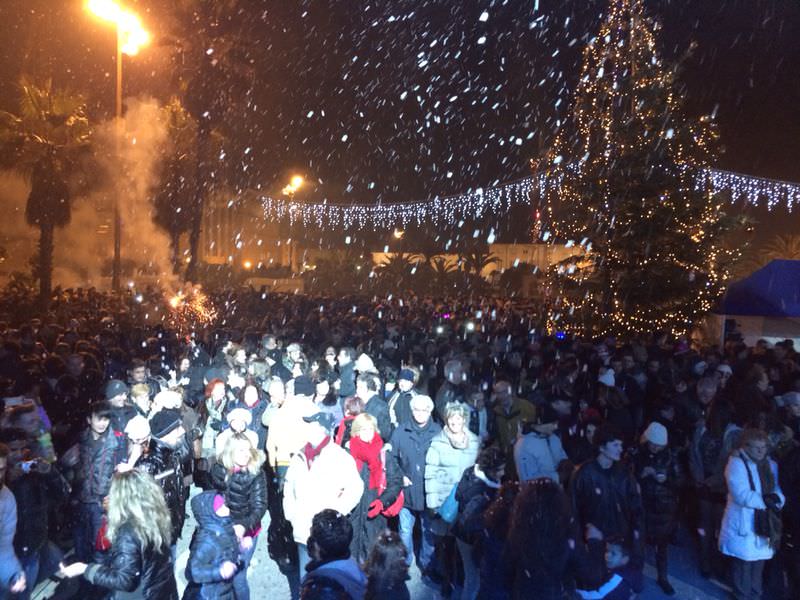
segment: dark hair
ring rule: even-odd
[[[408,577],[408,567],[406,560],[408,551],[398,533],[385,529],[377,538],[370,552],[364,567],[364,572],[368,579],[365,600],[379,599],[388,592],[402,589]]]
[[[530,577],[535,578],[541,573],[550,572],[562,572],[568,558],[569,551],[568,540],[572,527],[570,503],[558,484],[547,478],[540,478],[521,485],[519,493],[515,499],[508,536],[508,554],[516,563],[517,570],[526,569]]]
[[[0,458],[5,458],[7,459],[10,454],[10,450],[8,446],[4,443],[0,443]]]
[[[500,448],[494,445],[490,445],[480,451],[476,461],[478,468],[491,479],[495,481],[494,475],[506,464],[506,457]]]
[[[364,411],[364,401],[356,396],[351,396],[346,398],[343,402],[343,409],[345,413],[351,415],[356,416]]]
[[[104,400],[98,400],[90,403],[87,413],[87,417],[96,416],[102,418],[109,418],[112,412],[112,408],[108,401]]]
[[[131,360],[129,367],[129,373],[138,368],[145,368],[148,366],[144,360],[137,358]]]
[[[366,372],[364,373],[360,373],[357,378],[357,381],[366,385],[368,390],[374,392],[380,390],[380,379],[375,374]]]
[[[613,425],[606,423],[598,427],[598,428],[594,435],[593,439],[594,447],[599,448],[609,443],[615,441],[623,441],[624,437],[620,431]]]
[[[352,525],[347,517],[332,509],[326,509],[313,516],[308,546],[315,544],[319,552],[318,560],[325,561],[349,559],[350,553],[349,547],[353,537],[353,529]]]
[[[508,533],[509,524],[513,513],[513,506],[516,498],[519,492],[520,486],[519,482],[511,480],[503,483],[496,497],[488,507],[483,515],[484,524],[489,533],[494,536],[501,539],[505,539]]]
[[[357,357],[357,355],[356,350],[352,347],[347,346],[349,347],[342,347],[339,352],[347,355],[351,361],[355,361]]]

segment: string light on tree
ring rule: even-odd
[[[675,70],[664,66],[657,55],[653,23],[645,16],[642,0],[609,0],[609,12],[598,34],[585,49],[582,70],[570,117],[562,126],[546,163],[551,178],[544,188],[545,220],[552,235],[549,243],[591,245],[592,250],[566,268],[555,269],[549,274],[551,327],[585,334],[629,336],[661,330],[684,332],[713,306],[728,278],[728,266],[737,258],[740,247],[723,245],[723,235],[741,222],[726,215],[718,192],[726,185],[735,199],[742,192],[754,198],[770,185],[743,184],[736,176],[710,170],[717,154],[718,134],[712,118],[687,119],[674,88]]]

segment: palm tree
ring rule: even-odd
[[[70,177],[78,172],[76,168],[81,157],[88,151],[91,140],[91,131],[83,99],[79,96],[63,90],[55,90],[49,80],[38,86],[24,77],[20,84],[21,95],[18,115],[0,111],[0,164],[17,172],[29,179],[31,187],[26,206],[26,220],[32,226],[38,227],[40,232],[35,274],[39,277],[41,301],[46,302],[50,298],[52,286],[52,271],[55,229],[66,226],[71,218],[71,200]]]
[[[735,266],[734,273],[736,278],[742,278],[765,266],[773,260],[779,259],[796,260],[800,260],[800,235],[794,234],[787,234],[785,235],[777,235],[772,238],[762,247],[751,249],[743,260]]]
[[[473,245],[468,247],[459,254],[459,263],[471,285],[476,291],[480,291],[486,286],[486,282],[481,275],[484,269],[490,265],[499,262],[499,258],[492,254],[489,250],[487,245]]]
[[[303,274],[309,290],[319,293],[326,294],[333,293],[340,294],[363,293],[367,284],[370,266],[367,260],[361,255],[354,251],[350,251],[342,253],[333,252],[327,257],[317,261],[314,269]]]
[[[211,146],[214,130],[224,125],[226,113],[247,99],[255,73],[247,54],[253,46],[244,39],[242,22],[248,18],[240,0],[177,0],[170,4],[170,28],[173,32],[176,68],[184,106],[197,123],[196,149],[193,173],[194,187],[189,233],[190,259],[185,276],[188,281],[196,277],[199,254],[199,240],[206,197],[219,176],[220,166],[212,160]]]
[[[430,265],[432,274],[434,292],[441,294],[445,294],[450,287],[454,284],[454,276],[458,271],[458,265],[448,260],[443,256],[436,256],[431,259]]]
[[[383,262],[377,265],[377,270],[381,279],[388,287],[399,288],[404,285],[408,284],[417,264],[410,253],[399,252],[386,257]]]

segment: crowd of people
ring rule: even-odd
[[[293,598],[408,599],[409,569],[418,568],[424,583],[442,597],[496,599],[633,598],[643,589],[645,561],[654,562],[659,588],[673,596],[668,557],[680,528],[693,534],[701,575],[728,582],[738,600],[800,598],[800,358],[790,341],[751,347],[732,339],[721,348],[657,332],[637,340],[585,340],[532,329],[530,309],[502,299],[467,301],[334,299],[235,291],[216,298],[220,316],[212,323],[153,323],[123,301],[89,289],[61,293],[41,317],[20,319],[10,312],[0,324],[0,597],[29,598],[36,584],[52,576],[79,578],[77,598],[177,599],[176,546],[182,535],[190,544],[182,598],[249,600],[254,550],[263,543],[286,578]],[[189,510],[197,526],[185,526]]]

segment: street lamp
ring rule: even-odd
[[[122,129],[122,54],[133,56],[138,54],[140,48],[148,43],[150,39],[149,33],[144,29],[138,16],[118,3],[114,0],[86,0],[86,9],[96,16],[115,25],[117,37],[116,52],[116,93],[115,98],[116,148],[117,160],[120,161],[120,145]],[[115,292],[119,290],[121,266],[121,218],[119,206],[119,176],[117,180],[114,201],[114,254],[112,272],[112,288]]]
[[[291,204],[292,203],[296,192],[300,189],[304,183],[304,178],[298,174],[291,177],[291,178],[289,183],[282,189],[282,193],[288,197]],[[292,271],[293,269],[293,246],[296,240],[292,239],[292,241],[289,245],[289,266]]]

